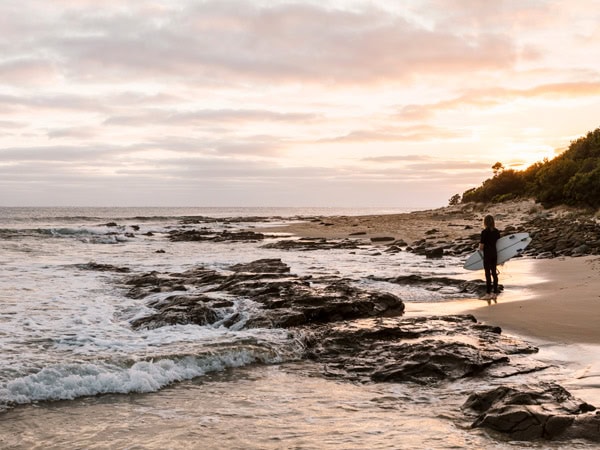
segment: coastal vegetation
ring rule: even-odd
[[[600,127],[586,135],[572,142],[567,150],[550,160],[546,158],[542,161],[535,163],[524,170],[520,171],[505,168],[499,161],[492,166],[493,176],[485,181],[478,187],[469,189],[462,194],[462,199],[457,193],[449,200],[450,204],[477,202],[501,202],[521,198],[533,198],[545,207],[564,205],[596,209],[600,208]]]

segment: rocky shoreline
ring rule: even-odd
[[[600,417],[595,407],[576,399],[559,385],[539,383],[529,386],[509,382],[518,375],[542,371],[549,367],[530,357],[538,349],[524,341],[505,336],[500,328],[481,323],[471,315],[404,317],[405,305],[401,298],[390,293],[360,288],[351,280],[330,275],[316,276],[297,276],[280,258],[269,258],[216,270],[200,266],[182,273],[132,273],[126,268],[90,264],[88,269],[118,272],[126,296],[142,300],[154,293],[173,293],[158,300],[148,300],[146,305],[154,312],[131,320],[132,329],[153,328],[176,324],[210,325],[237,329],[263,327],[288,329],[304,346],[304,358],[318,364],[321,376],[359,383],[412,383],[433,386],[466,378],[506,380],[501,387],[482,392],[474,392],[463,404],[464,417],[475,427],[482,427],[517,440],[547,439],[552,440],[585,439],[600,443]],[[271,229],[236,231],[211,229],[189,230],[186,223],[168,235],[171,241],[256,242],[268,248],[283,251],[346,250],[351,253],[368,247],[373,255],[400,252],[412,252],[429,258],[462,257],[472,252],[480,233],[474,228],[483,212],[472,205],[461,210],[450,208],[428,212],[429,221],[422,221],[422,235],[413,241],[406,240],[401,233],[385,235],[379,229],[368,233],[356,229],[372,218],[311,218],[313,236],[281,237]],[[534,238],[525,255],[534,258],[571,257],[600,254],[600,225],[595,217],[576,212],[531,210],[514,217],[504,228],[503,233],[528,231]],[[483,281],[463,281],[445,277],[403,275],[391,278],[371,277],[372,280],[417,286],[449,296],[478,297],[484,290]],[[251,300],[260,309],[241,311],[233,308],[232,297]],[[323,227],[330,230],[327,237],[318,236]]]
[[[544,210],[530,202],[487,206],[472,204],[398,215],[349,217],[299,217],[300,225],[267,228],[265,232],[249,230],[234,232],[226,230],[217,231],[206,228],[202,230],[173,230],[170,235],[171,241],[244,241],[257,242],[276,237],[273,232],[289,232],[302,235],[299,239],[283,239],[273,243],[265,244],[266,248],[285,250],[302,251],[336,249],[347,249],[354,250],[364,243],[378,245],[386,254],[406,251],[432,258],[447,256],[464,257],[473,252],[478,242],[481,222],[485,213],[495,214],[503,235],[520,232],[528,232],[534,239],[522,255],[535,258],[552,258],[566,256],[600,255],[600,221],[595,215],[585,211],[560,208]],[[418,231],[408,229],[416,224],[422,224]],[[519,210],[519,214],[509,213]]]
[[[574,398],[560,386],[539,384],[532,386],[513,385],[508,381],[516,376],[546,370],[548,366],[530,358],[538,349],[526,342],[503,335],[501,328],[480,323],[471,315],[458,315],[403,318],[404,304],[400,298],[391,294],[357,288],[344,279],[300,277],[291,273],[289,268],[280,259],[267,259],[230,267],[224,273],[200,267],[183,273],[162,273],[126,274],[122,281],[130,296],[141,299],[155,292],[175,292],[160,301],[149,301],[146,305],[156,310],[153,314],[130,321],[134,329],[159,327],[176,324],[209,324],[236,329],[259,327],[280,327],[289,329],[305,347],[304,357],[317,363],[321,376],[361,383],[413,383],[433,386],[466,378],[506,380],[501,388],[486,392],[475,392],[465,402],[463,409],[466,419],[472,419],[472,427],[484,427],[518,440],[583,438],[600,442],[600,417],[593,406]],[[231,309],[232,303],[227,296],[245,297],[262,305],[261,310],[246,315]],[[565,392],[559,396],[548,393]]]

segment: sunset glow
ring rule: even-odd
[[[444,206],[452,195],[478,185],[492,174],[491,166],[497,161],[518,170],[566,149],[571,141],[600,126],[600,0],[548,1],[334,1],[153,0],[132,2],[68,0],[44,2],[27,0],[0,3],[0,206],[376,206],[421,207]]]

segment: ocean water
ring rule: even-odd
[[[261,258],[280,258],[298,275],[329,274],[352,279],[355,283],[397,294],[408,303],[433,305],[448,301],[448,296],[419,289],[369,281],[368,275],[385,276],[413,273],[465,277],[459,259],[429,260],[406,252],[380,257],[368,246],[353,253],[343,250],[292,252],[260,248],[265,243],[225,242],[169,242],[168,231],[181,226],[183,217],[211,217],[210,223],[187,224],[188,229],[209,226],[213,229],[262,227],[316,215],[352,215],[405,212],[391,209],[220,208],[0,208],[0,448],[473,448],[562,448],[538,444],[512,443],[470,428],[460,413],[460,405],[479,382],[469,381],[434,389],[402,384],[357,385],[320,378],[313,365],[300,359],[303,350],[298,336],[289,330],[271,329],[236,330],[218,326],[177,325],[150,330],[132,330],[131,321],[150,312],[145,299],[129,299],[119,281],[124,275],[87,269],[88,262],[131,268],[131,272],[177,272],[200,266],[222,270],[233,264],[249,262]],[[239,298],[223,315],[247,314],[257,307],[249,299]],[[546,378],[567,377],[570,369],[557,365]],[[572,444],[586,449],[586,442]],[[223,218],[237,218],[234,223]]]

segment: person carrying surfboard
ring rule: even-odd
[[[483,253],[484,268],[486,283],[486,295],[483,299],[495,299],[498,293],[497,253],[496,244],[500,237],[500,232],[495,227],[495,221],[493,215],[486,215],[483,222],[484,228],[481,233],[479,248]]]

